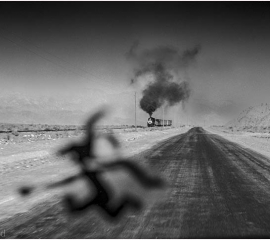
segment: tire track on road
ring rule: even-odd
[[[166,199],[161,203],[154,205],[150,210],[149,208],[140,219],[139,224],[136,229],[133,229],[132,234],[128,235],[123,233],[118,237],[123,238],[176,238],[179,236],[180,232],[179,224],[182,225],[182,218],[187,208],[188,203],[185,199],[185,196],[189,196],[192,192],[196,182],[192,182],[192,177],[196,174],[194,170],[195,168],[194,163],[196,162],[189,161],[189,156],[194,154],[193,146],[190,146],[191,141],[189,140],[194,136],[191,132],[171,138],[161,145],[151,150],[151,154],[148,156],[148,161],[150,165],[162,173],[167,179],[170,185],[170,190],[168,191]],[[180,154],[182,158],[178,158]]]
[[[165,177],[170,185],[165,198],[148,207],[139,214],[131,214],[123,217],[121,221],[114,226],[105,223],[93,213],[71,221],[61,220],[57,229],[51,222],[46,231],[41,232],[39,236],[50,238],[67,238],[146,238],[258,238],[270,237],[270,160],[262,155],[231,142],[215,134],[211,134],[200,128],[193,128],[186,133],[172,137],[150,149],[136,156],[137,159],[143,159],[152,169]],[[44,220],[47,215],[52,215],[58,220],[63,212],[55,204],[43,215]],[[54,215],[55,211],[59,211],[58,215]],[[29,222],[33,221],[29,215]]]

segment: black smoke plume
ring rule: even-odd
[[[176,49],[172,47],[160,47],[150,50],[146,50],[139,54],[138,55],[137,50],[139,45],[137,41],[127,54],[127,58],[132,61],[136,66],[131,84],[135,84],[138,80],[138,79],[143,80],[148,74],[152,75],[153,79],[142,91],[142,98],[140,101],[140,107],[151,116],[154,111],[166,103],[170,106],[172,106],[188,99],[190,94],[190,90],[188,82],[184,80],[181,80],[180,75],[182,73],[186,74],[188,68],[195,60],[200,50],[200,46],[197,46],[192,49],[188,49],[181,53]]]

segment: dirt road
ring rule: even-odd
[[[137,157],[146,159],[151,168],[163,174],[171,186],[165,198],[138,213],[133,212],[122,218],[119,222],[112,224],[105,221],[94,211],[90,211],[83,216],[71,217],[66,215],[62,206],[56,199],[38,206],[27,213],[21,214],[1,223],[1,228],[5,229],[6,238],[124,238],[229,238],[270,237],[270,160],[256,152],[242,147],[219,136],[205,131],[201,128],[193,128],[186,133],[172,137],[155,146]]]

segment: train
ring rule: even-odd
[[[151,117],[149,117],[147,122],[147,126],[149,127],[162,126],[163,126],[163,119],[158,119]],[[172,120],[164,120],[164,126],[172,126]]]

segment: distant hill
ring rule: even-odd
[[[37,97],[32,97],[18,93],[5,96],[6,95],[0,95],[0,123],[23,124],[39,124],[62,125],[78,125],[83,124],[85,119],[89,116],[89,112],[97,106],[101,106],[104,104],[112,105],[115,107],[109,115],[102,121],[101,125],[134,125],[134,108],[133,104],[134,99],[133,95],[115,94],[107,94],[99,92],[98,97],[92,96],[72,96],[67,100],[59,98],[47,97],[43,96]],[[137,117],[137,125],[146,125],[146,120]]]
[[[79,108],[79,104],[69,103],[51,98],[33,98],[17,94],[18,95],[4,96],[0,96],[0,123],[12,123],[29,124],[33,123],[48,124],[80,124],[80,119],[82,119],[85,114],[85,111]]]
[[[237,118],[230,121],[225,125],[225,127],[238,130],[255,131],[270,131],[270,104],[266,103],[262,103],[262,104],[258,106],[250,107],[241,112]]]

